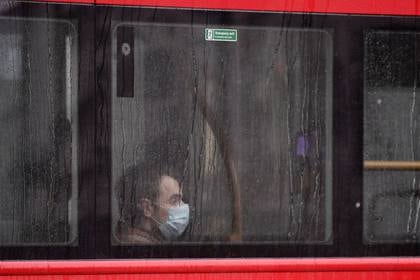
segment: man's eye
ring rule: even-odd
[[[181,201],[182,200],[178,197],[175,197],[171,199],[170,202],[171,205],[179,205]]]

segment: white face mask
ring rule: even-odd
[[[172,207],[168,209],[168,220],[164,223],[159,223],[159,229],[165,238],[169,240],[174,240],[180,236],[185,230],[188,224],[189,220],[189,204],[182,203],[176,207]]]

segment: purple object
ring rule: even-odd
[[[308,141],[305,136],[299,136],[297,139],[297,155],[305,157],[308,150]]]

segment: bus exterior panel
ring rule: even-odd
[[[374,193],[369,195],[376,205],[364,200],[363,184],[370,184],[377,188],[380,183],[362,174],[399,170],[417,170],[415,159],[416,152],[413,144],[413,158],[396,161],[364,157],[362,150],[370,150],[364,146],[363,138],[372,136],[361,123],[377,127],[383,115],[372,109],[372,102],[379,106],[385,99],[376,95],[378,91],[394,92],[387,82],[396,81],[401,92],[414,88],[407,100],[414,100],[417,86],[417,35],[420,29],[416,16],[420,16],[420,0],[401,1],[397,0],[340,1],[332,0],[261,1],[247,0],[241,1],[117,0],[40,0],[36,1],[22,1],[23,9],[4,15],[25,18],[50,17],[59,22],[62,18],[81,33],[74,36],[72,28],[67,27],[65,53],[69,57],[78,52],[78,72],[69,72],[65,79],[75,79],[71,75],[76,73],[81,85],[66,84],[66,90],[78,88],[79,109],[72,111],[80,116],[77,129],[80,134],[72,137],[80,142],[78,166],[80,191],[79,207],[89,212],[76,227],[84,238],[67,240],[65,244],[56,245],[29,244],[24,246],[1,244],[0,279],[7,279],[163,279],[338,279],[388,279],[393,280],[420,279],[420,265],[417,230],[417,221],[407,221],[407,235],[380,235],[376,229],[365,230],[364,218],[379,223],[385,218],[374,211],[388,211],[387,206],[393,195],[414,205],[408,215],[415,217],[420,205],[417,190]],[[133,42],[143,44],[138,53],[149,51],[149,57],[157,56],[156,52],[148,50],[146,45],[150,37],[137,35],[149,30],[141,24],[143,17],[156,28],[175,23],[185,28],[186,19],[179,20],[171,11],[185,17],[190,13],[191,22],[206,26],[210,17],[210,26],[229,25],[242,27],[240,20],[250,15],[251,20],[269,19],[269,23],[258,23],[256,27],[275,26],[279,15],[284,14],[281,24],[292,23],[290,41],[300,36],[310,41],[301,30],[325,28],[334,50],[332,68],[328,68],[328,59],[320,63],[333,73],[332,98],[330,105],[332,140],[334,145],[330,160],[334,162],[332,170],[332,224],[320,230],[326,233],[308,243],[286,243],[268,242],[241,244],[235,233],[228,237],[235,242],[181,244],[182,248],[178,251],[178,245],[136,246],[116,237],[110,228],[117,224],[109,214],[120,206],[109,193],[112,188],[112,145],[117,145],[117,153],[124,153],[124,145],[111,132],[114,126],[127,112],[112,103],[123,106],[129,95],[116,95],[113,84],[117,78],[118,67],[111,62],[111,56],[117,60],[118,27]],[[300,135],[297,139],[297,153],[305,154],[308,148],[305,138]],[[381,68],[370,63],[376,63],[399,73],[380,76]],[[68,43],[72,35],[76,38],[77,47]],[[58,52],[48,51],[47,57],[50,61]],[[415,126],[415,114],[411,114],[410,128]],[[364,81],[365,77],[377,78],[379,82]],[[417,104],[413,101],[408,108],[415,112]],[[154,45],[164,50],[165,42],[158,42]],[[369,90],[375,101],[363,96]],[[54,31],[53,25],[46,25],[46,32]],[[131,73],[140,66],[129,64]],[[170,67],[173,63],[169,57],[163,57]],[[128,79],[128,83],[134,88],[137,81]],[[409,183],[416,187],[416,174]],[[322,46],[330,50],[327,38]],[[93,243],[85,237],[96,236]],[[363,205],[369,213],[363,216]],[[223,55],[217,56],[223,65]],[[63,62],[63,68],[73,66]],[[131,55],[129,47],[124,55]],[[171,33],[162,29],[162,35]],[[191,37],[196,33],[190,27]],[[73,202],[68,204],[70,208],[76,206]],[[382,61],[384,57],[389,59],[389,63]],[[138,80],[145,80],[143,73]],[[370,118],[378,122],[369,123]],[[30,42],[36,46],[36,39]],[[391,51],[396,44],[396,52]],[[403,64],[411,65],[405,69]]]
[[[374,279],[389,279],[393,280],[408,279],[417,279],[420,275],[418,259],[408,258],[375,258],[353,259],[344,258],[338,259],[328,259],[318,258],[316,259],[222,259],[182,260],[146,260],[84,261],[34,261],[4,262],[1,267],[0,276],[10,279],[57,279],[94,279],[105,279],[118,277],[118,279],[244,279],[287,279],[296,280],[309,278],[318,280],[331,279],[347,279],[351,280],[363,278]]]
[[[173,0],[38,0],[39,2],[64,3],[87,3],[101,5],[112,5],[138,7],[153,7],[177,8],[192,9],[238,10],[251,11],[312,13],[331,14],[349,14],[372,15],[420,15],[420,10],[419,5],[417,0],[412,0],[403,2],[396,0],[388,0],[380,1],[376,0],[358,1],[340,1],[336,0],[330,1],[326,0],[316,1],[303,0],[289,1],[266,0],[262,1],[247,0],[241,1],[226,1],[222,0],[210,1],[199,1],[189,0],[185,1]]]

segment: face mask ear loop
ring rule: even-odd
[[[160,226],[164,224],[164,222],[161,222],[152,215],[149,217]],[[164,208],[158,204],[154,202],[151,202],[152,204],[160,208]]]

